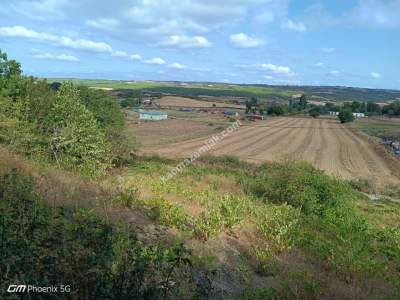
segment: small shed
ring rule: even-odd
[[[152,111],[143,111],[139,112],[139,119],[142,120],[164,120],[168,118],[168,114],[166,112],[154,110],[150,110]]]
[[[329,115],[332,116],[338,116],[339,114],[339,112],[333,111],[329,111]]]

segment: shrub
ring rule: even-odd
[[[300,215],[298,210],[287,204],[284,204],[280,206],[270,206],[267,210],[264,220],[259,225],[261,233],[265,236],[267,240],[268,246],[274,253],[280,253],[287,250],[291,249],[294,244],[297,234],[299,222]]]
[[[339,113],[338,117],[341,123],[345,123],[352,122],[356,119],[355,118],[353,115],[351,110],[344,110]]]
[[[352,193],[351,187],[347,184],[327,175],[322,171],[316,169],[308,163],[288,161],[284,163],[272,163],[264,164],[255,177],[251,177],[243,182],[246,190],[256,196],[277,204],[287,203],[293,206],[301,209],[301,211],[307,214],[312,213],[320,213],[327,207],[334,206],[339,202],[347,200]]]
[[[130,207],[134,205],[139,200],[140,192],[138,188],[134,187],[129,187],[131,188],[128,188],[123,191],[119,192],[116,196],[114,200],[116,203],[125,207]]]
[[[171,246],[147,245],[139,241],[136,237],[133,228],[119,224],[112,224],[88,210],[74,210],[48,207],[33,190],[32,179],[14,171],[0,179],[0,233],[2,239],[0,245],[0,298],[8,298],[7,290],[8,284],[34,284],[38,286],[51,286],[55,284],[65,284],[71,286],[71,293],[57,293],[57,299],[171,299],[202,297],[204,291],[202,283],[197,281],[201,276],[211,282],[212,277],[207,275],[208,270],[198,267],[193,272],[191,252],[178,242]],[[51,298],[56,295],[45,294],[43,298]]]

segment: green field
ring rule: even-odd
[[[385,121],[369,118],[363,119],[358,119],[354,122],[353,126],[369,135],[378,137],[383,138],[389,138],[400,139],[400,121],[396,122],[395,121],[389,122],[391,121]]]

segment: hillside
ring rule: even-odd
[[[388,190],[375,190],[371,180],[337,177],[301,160],[288,159],[255,163],[243,161],[233,155],[203,155],[192,161],[140,155],[141,143],[172,150],[166,143],[183,135],[189,139],[220,132],[235,122],[220,115],[176,113],[170,123],[137,121],[132,110],[122,110],[117,99],[103,91],[77,85],[68,80],[56,88],[43,80],[24,76],[20,64],[0,51],[0,231],[2,238],[0,246],[0,298],[119,299],[394,299],[400,298],[400,209],[398,184]],[[287,123],[307,128],[283,129],[293,138],[299,137],[305,141],[305,149],[297,141],[293,143],[300,153],[305,153],[310,143],[309,127],[316,123],[327,129],[323,120],[307,118],[281,118],[273,121],[275,125]],[[261,143],[272,144],[262,126],[248,127],[252,134],[232,138],[250,142],[240,147],[251,151],[258,134],[263,134]],[[362,141],[352,144],[357,150],[368,149],[359,159],[379,165],[381,158]],[[343,145],[338,159],[347,166],[363,164],[354,160],[354,147]],[[16,286],[57,287],[58,291],[48,290],[39,295],[20,290],[18,295],[7,290]],[[323,132],[351,144],[347,130],[337,133]],[[291,144],[280,135],[281,128],[272,128],[281,141]],[[191,150],[193,145],[185,145],[179,151]],[[385,165],[380,172],[391,172],[390,167]],[[335,121],[336,130],[345,130]]]
[[[332,102],[343,101],[369,101],[382,102],[396,100],[400,100],[400,90],[395,90],[373,89],[349,87],[323,86],[285,86],[263,85],[246,85],[234,84],[212,83],[174,82],[140,81],[95,80],[73,79],[71,80],[77,84],[82,84],[87,86],[101,88],[124,89],[145,90],[155,92],[184,96],[185,97],[198,97],[202,95],[224,97],[255,97],[266,98],[270,100],[288,100],[294,95],[304,93],[310,98],[314,98]],[[49,82],[69,80],[69,79],[56,78],[48,80]]]

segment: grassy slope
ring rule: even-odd
[[[116,177],[110,178],[110,187],[118,184],[123,192],[119,196],[120,202],[144,208],[153,220],[170,228],[172,232],[194,248],[195,253],[213,257],[213,261],[222,273],[219,285],[226,286],[230,280],[232,289],[251,290],[258,288],[276,287],[284,297],[318,297],[331,295],[335,298],[375,297],[399,295],[399,257],[396,251],[400,249],[397,223],[390,217],[400,213],[400,205],[389,201],[374,202],[349,187],[348,183],[338,182],[346,202],[343,208],[327,209],[327,213],[322,216],[304,213],[289,205],[267,201],[248,193],[245,182],[252,180],[257,168],[253,165],[239,162],[234,159],[221,160],[207,159],[187,169],[180,175],[164,184],[159,177],[178,163],[154,158],[136,161],[128,170]],[[272,174],[270,180],[281,184],[280,164],[272,164],[269,170]],[[322,174],[312,180],[327,180],[326,184],[338,184]],[[304,190],[305,198],[311,197],[312,190]],[[300,167],[300,172],[308,173],[307,168]],[[284,186],[288,191],[291,186]]]
[[[399,242],[398,217],[400,213],[400,205],[389,201],[371,201],[342,182],[337,183],[328,177],[317,173],[317,177],[307,177],[311,169],[306,166],[295,167],[290,163],[269,165],[266,173],[260,173],[259,167],[238,161],[232,158],[220,159],[204,158],[165,184],[160,180],[160,176],[177,165],[177,161],[154,158],[138,159],[128,167],[97,182],[87,181],[73,174],[50,168],[38,168],[0,148],[3,159],[0,164],[0,176],[15,167],[34,177],[39,191],[51,205],[70,205],[90,208],[112,220],[120,219],[135,226],[144,240],[158,239],[160,235],[184,241],[209,269],[215,269],[218,274],[214,279],[214,293],[221,295],[233,294],[241,298],[262,299],[276,295],[280,298],[357,298],[381,298],[399,295]],[[321,181],[323,186],[333,184],[343,188],[346,203],[345,210],[333,209],[323,216],[306,213],[299,207],[282,204],[270,191],[283,190],[289,202],[299,192],[295,185],[286,186],[284,182],[298,183],[292,179],[301,177],[304,171],[306,181]],[[253,183],[258,182],[263,184],[268,177],[274,189]],[[269,192],[267,200],[257,195],[261,192]],[[304,190],[307,199],[313,195],[313,190]],[[289,173],[282,173],[282,167],[291,169]],[[294,193],[288,192],[293,188]]]

